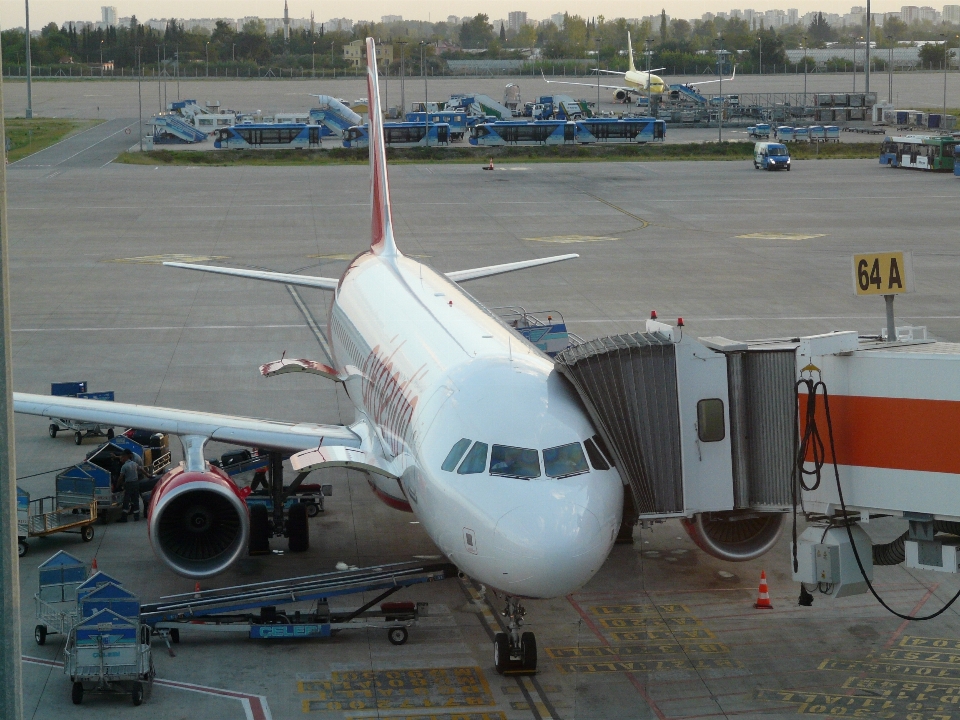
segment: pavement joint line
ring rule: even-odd
[[[105,123],[100,123],[94,126],[74,135],[72,135],[22,158],[12,163],[8,164],[8,169],[33,157],[38,154],[54,148],[63,143],[81,136],[102,126]],[[29,165],[25,167],[51,167],[51,165]]]
[[[240,701],[245,713],[247,720],[273,720],[266,697],[258,695],[197,684],[159,678],[155,678],[153,682],[158,685],[216,697],[235,699]],[[24,655],[20,658],[25,663],[49,667],[63,668],[64,662]]]
[[[132,123],[111,134],[102,138],[96,142],[88,146],[68,157],[62,160],[53,167],[57,167],[89,150],[103,142],[122,132],[128,128],[138,123]],[[97,127],[102,127],[102,125],[98,125]]]
[[[326,358],[328,363],[333,363],[332,354],[329,345],[325,336],[308,307],[303,301],[295,287],[291,285],[286,285],[288,290],[299,310],[306,320],[309,328],[317,340],[320,347]]]
[[[641,223],[641,229],[648,227],[650,223],[644,219],[598,196],[588,193],[584,193],[599,202],[604,204],[617,211]]]

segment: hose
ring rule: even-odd
[[[905,542],[910,532],[906,532],[891,542],[872,546],[873,565],[878,566],[889,566],[901,564],[905,561]],[[934,531],[953,535],[960,536],[960,522],[934,520]]]
[[[806,424],[795,461],[793,471],[794,525],[793,529],[794,545],[793,550],[794,572],[798,569],[796,542],[797,524],[797,499],[798,487],[810,491],[820,486],[822,468],[825,463],[824,446],[816,420],[816,401],[821,392],[837,491],[843,515],[848,516],[839,475],[827,388],[822,379],[815,381],[811,378],[800,378],[796,383],[797,397],[797,422],[799,422],[799,393],[805,389],[807,394]],[[886,610],[897,617],[907,621],[925,621],[938,617],[954,604],[960,597],[960,590],[936,612],[920,617],[903,614],[893,609],[881,598],[868,577],[852,534],[851,523],[844,523],[853,553],[862,576],[871,593]],[[935,521],[935,528],[953,534],[960,531],[960,523],[955,522]],[[808,471],[803,465],[809,448],[813,456],[813,469]],[[813,485],[808,487],[804,479],[805,475],[816,477]],[[887,546],[903,542],[906,538],[902,536]],[[895,550],[889,547],[889,554]]]

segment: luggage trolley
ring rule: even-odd
[[[51,418],[48,431],[51,438],[55,438],[60,430],[68,430],[73,431],[75,444],[81,445],[85,437],[106,437],[111,440],[114,436],[114,427],[92,422],[84,422],[61,418]],[[51,395],[58,397],[72,397],[114,402],[114,391],[92,393],[87,391],[87,381],[80,382],[69,382],[51,383]]]
[[[73,683],[71,696],[74,704],[81,704],[85,691],[118,692],[129,692],[134,705],[139,706],[144,698],[144,682],[152,684],[155,674],[150,644],[150,629],[140,623],[140,603],[136,596],[104,576],[102,584],[77,590],[77,624],[71,629],[65,649],[64,671]]]
[[[48,634],[67,634],[77,619],[77,607],[76,602],[79,589],[85,584],[87,573],[87,566],[80,560],[66,552],[59,551],[39,566],[39,591],[34,595],[37,624],[35,628],[35,640],[38,645],[44,645]]]
[[[28,494],[18,488],[18,552],[21,557],[25,555],[29,548],[27,538],[42,537],[61,532],[71,532],[80,534],[82,541],[88,542],[95,538],[93,524],[98,518],[96,502],[91,498],[79,503],[73,498],[63,501],[59,495],[31,500]],[[25,514],[21,509],[22,504],[27,505]]]

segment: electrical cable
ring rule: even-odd
[[[820,485],[822,468],[825,463],[824,446],[816,420],[816,406],[818,391],[822,391],[824,413],[827,425],[828,438],[838,495],[843,514],[846,519],[847,512],[839,475],[827,388],[822,378],[814,382],[811,372],[811,378],[802,378],[796,382],[797,398],[797,422],[799,422],[799,392],[805,387],[807,393],[806,424],[792,473],[794,506],[793,549],[794,572],[798,569],[796,534],[797,530],[797,487],[808,491],[816,489]],[[897,617],[907,621],[924,621],[936,618],[953,605],[960,597],[960,590],[936,612],[920,617],[903,614],[893,609],[881,598],[868,577],[859,554],[852,532],[851,523],[844,523],[857,565],[868,588],[877,601],[889,612]],[[804,469],[804,460],[809,449],[812,454],[813,470]],[[815,476],[816,480],[809,488],[804,481],[804,476]]]
[[[75,465],[72,465],[47,471],[25,476],[20,476],[16,478],[17,481],[21,480],[26,479],[58,472],[72,468]]]

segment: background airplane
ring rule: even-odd
[[[349,426],[288,423],[174,409],[17,393],[13,394],[16,412],[146,429],[179,435],[185,460],[161,479],[151,498],[148,527],[154,552],[174,571],[191,578],[209,577],[227,569],[247,550],[250,529],[246,492],[204,459],[203,446],[210,439],[295,453],[289,462],[299,473],[342,466],[366,472],[373,491],[390,506],[413,512],[441,551],[464,572],[504,596],[510,632],[496,635],[493,655],[498,672],[519,661],[529,671],[538,664],[534,633],[520,631],[524,610],[517,599],[564,596],[585,584],[603,564],[615,540],[622,517],[623,485],[574,390],[555,370],[551,361],[458,287],[460,282],[578,257],[567,255],[515,262],[442,274],[402,254],[394,238],[374,40],[367,38],[368,94],[370,100],[371,246],[355,258],[340,279],[167,262],[175,267],[334,291],[328,330],[335,368],[298,361],[344,386],[356,409],[356,421]],[[269,365],[283,371],[288,360]]]
[[[596,88],[598,87],[613,90],[613,96],[616,101],[628,101],[631,94],[636,93],[651,95],[659,95],[669,90],[669,85],[659,76],[652,73],[666,69],[658,68],[648,71],[639,71],[635,67],[631,38],[628,31],[628,55],[629,69],[625,72],[594,69],[599,73],[623,76],[625,85],[609,85],[594,83],[584,83],[572,81],[549,80],[542,78],[549,84],[558,84],[577,85]],[[711,83],[720,82],[720,78],[684,84],[690,88]],[[731,77],[723,80],[732,81],[735,77],[735,66]]]

